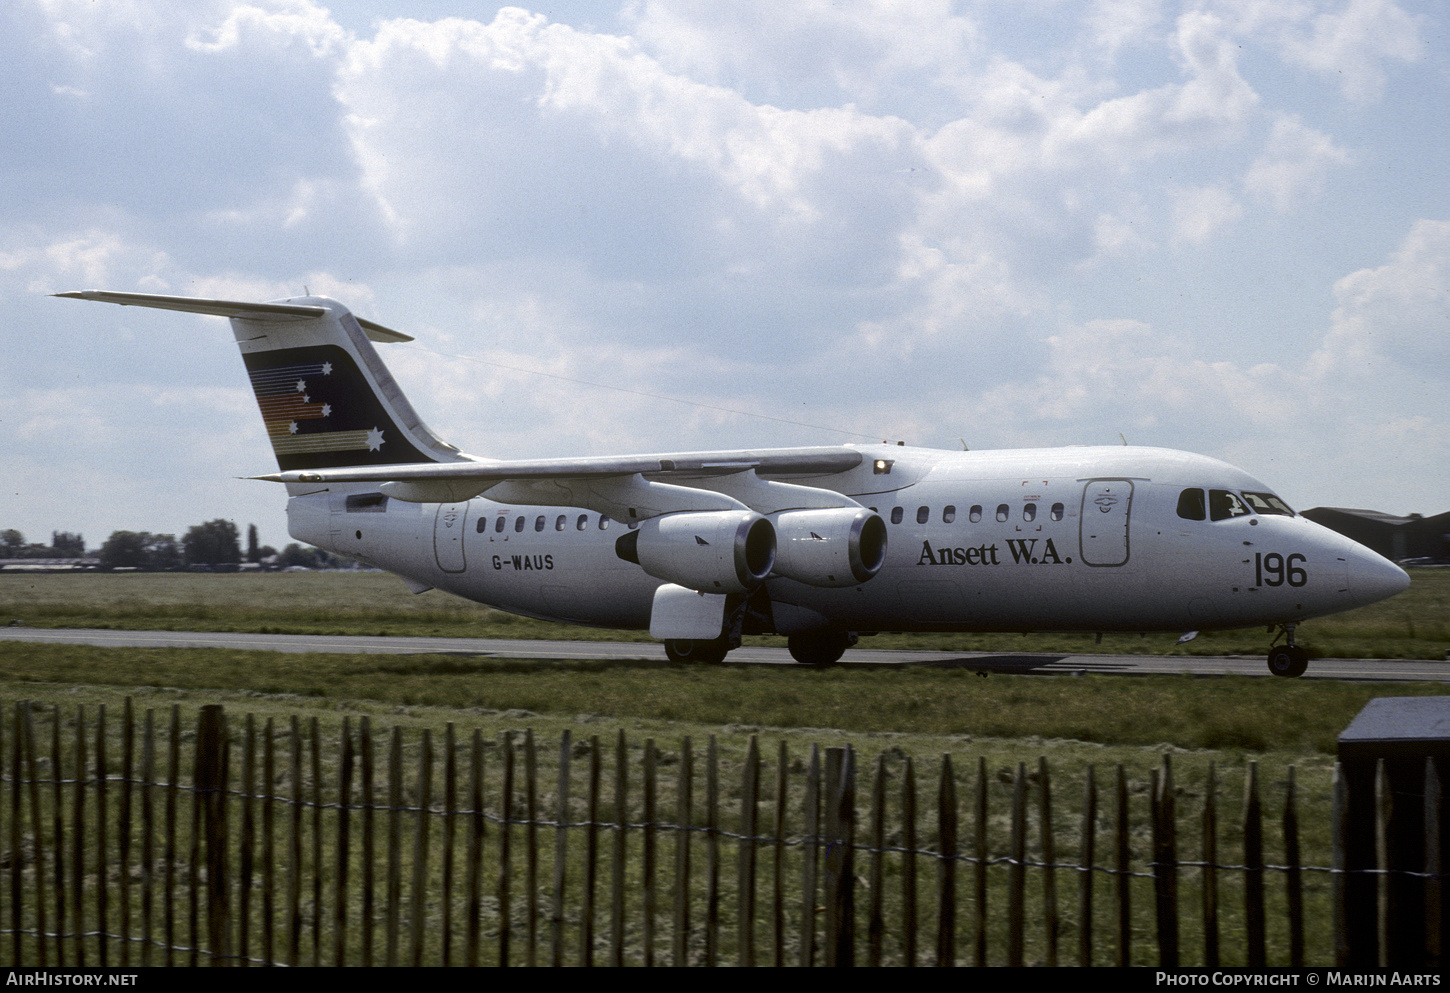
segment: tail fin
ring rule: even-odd
[[[333,299],[308,296],[268,304],[89,290],[55,294],[64,297],[229,317],[281,471],[351,466],[458,461],[464,457],[425,426],[379,357],[370,341],[411,341],[410,337],[356,317]]]

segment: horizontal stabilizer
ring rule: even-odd
[[[288,322],[322,318],[329,312],[321,306],[285,303],[260,303],[125,292],[86,290],[57,293],[53,296],[132,306],[137,306],[265,322]],[[371,340],[381,342],[409,342],[414,338],[361,318],[355,318]]]

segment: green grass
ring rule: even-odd
[[[0,572],[0,623],[18,621],[29,626],[234,631],[267,633],[387,635],[648,641],[645,632],[596,629],[521,618],[437,591],[411,596],[396,577],[381,573],[171,574],[50,574]],[[1300,629],[1300,640],[1317,657],[1443,659],[1450,650],[1450,569],[1415,569],[1410,590],[1378,604],[1310,622]],[[1121,654],[1263,655],[1269,642],[1263,628],[1207,633],[1180,647],[1170,635],[1106,635],[1099,645],[1091,634],[881,634],[864,642],[868,647],[883,648]],[[751,638],[750,643],[781,644],[778,638]]]
[[[928,667],[836,667],[820,670],[791,667],[673,665],[664,661],[583,661],[515,660],[469,655],[300,654],[212,649],[113,649],[0,642],[0,683],[10,695],[26,694],[28,686],[146,687],[294,695],[338,701],[495,711],[526,711],[560,717],[586,715],[715,726],[834,729],[847,733],[901,733],[1002,738],[1067,739],[1107,745],[1329,753],[1337,735],[1367,700],[1382,695],[1436,695],[1450,692],[1444,684],[1391,684],[1189,676],[1052,678],[998,675],[983,679],[971,670]]]

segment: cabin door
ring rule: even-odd
[[[440,504],[436,515],[434,541],[436,562],[443,571],[453,573],[463,572],[466,567],[464,543],[468,507],[466,503]]]
[[[1080,516],[1080,541],[1082,562],[1091,566],[1122,566],[1129,558],[1129,522],[1133,488],[1133,481],[1121,479],[1089,480],[1085,485]]]

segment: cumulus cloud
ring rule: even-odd
[[[162,476],[126,484],[156,461],[95,418],[131,426],[181,418],[185,402],[156,407],[145,387],[186,391],[203,414],[186,436],[188,475],[223,480],[269,457],[260,428],[205,397],[246,385],[220,321],[93,307],[37,295],[84,286],[263,299],[320,291],[420,340],[385,353],[425,418],[451,439],[486,454],[549,455],[839,441],[854,432],[938,445],[1142,440],[1253,461],[1264,451],[1324,453],[1315,423],[1330,417],[1340,437],[1381,438],[1383,449],[1444,448],[1444,410],[1396,385],[1443,381],[1442,299],[1447,239],[1437,214],[1445,82],[1423,64],[1439,15],[1384,2],[1102,0],[1082,7],[856,0],[785,5],[658,0],[549,15],[520,9],[423,21],[393,0],[329,11],[311,0],[217,0],[185,5],[34,0],[0,10],[0,76],[13,96],[0,110],[7,133],[27,136],[0,149],[0,175],[12,206],[0,228],[0,301],[17,358],[0,368],[0,394],[34,406],[29,438],[60,438],[72,403],[76,459],[105,465],[119,492],[170,493]],[[1294,464],[1326,490],[1345,485],[1326,459]],[[14,431],[0,445],[6,465],[35,465]],[[1429,464],[1420,492],[1443,492],[1446,474]],[[25,413],[11,403],[0,422],[13,427]],[[269,494],[237,496],[247,514]],[[1325,195],[1352,179],[1355,198]]]

